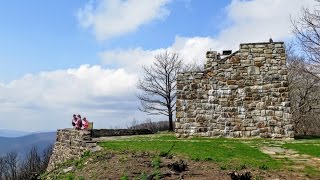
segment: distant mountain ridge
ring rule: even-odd
[[[30,132],[22,131],[12,130],[4,129],[0,129],[0,137],[17,137],[24,136],[30,134],[32,133]]]
[[[0,156],[2,156],[6,155],[6,153],[14,151],[15,152],[17,152],[20,156],[24,156],[30,149],[30,148],[34,146],[38,147],[39,151],[40,152],[41,152],[47,147],[51,144],[53,145],[55,142],[56,136],[56,132],[42,132],[40,133],[32,133],[24,136],[16,137],[0,137]]]

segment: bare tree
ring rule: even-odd
[[[43,150],[42,155],[41,163],[41,167],[40,169],[41,173],[45,172],[49,163],[50,158],[52,154],[53,149],[53,145],[51,143],[48,147]]]
[[[7,165],[7,169],[8,175],[7,179],[14,180],[18,179],[17,178],[18,170],[18,153],[16,152],[11,152],[7,153],[5,157],[5,161]]]
[[[38,178],[40,174],[45,172],[51,155],[53,146],[51,145],[50,145],[45,149],[43,150],[42,154],[41,154],[36,146],[33,146],[27,153],[24,160],[21,165],[21,167],[19,173],[19,179],[24,180],[32,179],[36,179]]]
[[[301,135],[320,135],[320,119],[318,115],[320,111],[320,15],[320,3],[312,10],[303,7],[300,17],[296,19],[291,19],[293,28],[293,32],[296,36],[297,41],[296,42],[299,48],[298,53],[294,53],[293,48],[287,48],[287,55],[289,75],[289,85],[292,111],[296,134]]]
[[[291,105],[293,117],[293,121],[295,125],[295,131],[297,135],[320,135],[320,120],[318,115],[319,111],[320,99],[320,79],[310,73],[305,71],[307,65],[303,57],[297,55],[293,56],[292,55],[287,57],[289,74],[288,75]]]
[[[316,8],[320,8],[320,2],[315,8],[313,11],[309,9],[305,8],[302,9],[302,12],[300,17],[296,19],[291,19],[292,24],[293,28],[293,32],[296,36],[298,45],[301,49],[305,62],[309,64],[306,68],[301,70],[309,73],[317,78],[320,78],[318,70],[319,70],[320,62],[320,10]]]
[[[5,179],[7,172],[7,165],[4,157],[0,157],[0,179]]]
[[[41,163],[41,158],[39,154],[38,149],[36,146],[33,146],[26,155],[26,156],[22,164],[20,172],[20,179],[30,179],[35,176],[39,173],[40,173]]]
[[[137,86],[141,93],[137,95],[141,103],[141,107],[139,107],[140,110],[149,114],[154,115],[163,115],[168,116],[169,124],[169,130],[173,132],[173,114],[175,110],[176,98],[176,87],[177,73],[182,70],[183,65],[182,61],[176,53],[164,52],[166,53],[161,53],[155,56],[155,60],[153,64],[149,67],[143,67],[144,75],[142,79],[140,79]]]

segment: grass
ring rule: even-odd
[[[320,173],[319,169],[316,168],[311,166],[306,166],[303,171],[306,176],[309,177],[320,177]]]
[[[68,160],[61,164],[60,163],[56,169],[62,169],[68,167],[74,166],[78,169],[82,169],[83,168],[85,164],[84,164],[85,162],[91,155],[90,151],[85,151],[81,156],[81,158],[77,159],[72,159]],[[55,174],[54,179],[58,179],[75,180],[82,180],[85,178],[81,176],[77,177],[73,172],[69,172],[67,173],[58,173],[58,175],[56,175]],[[41,179],[47,179],[47,176],[50,174],[45,173],[41,175]]]
[[[105,148],[115,150],[149,151],[152,151],[161,154],[170,152],[174,154],[186,156],[195,161],[212,161],[218,163],[222,169],[241,169],[249,167],[255,168],[259,168],[264,170],[269,169],[278,169],[281,167],[281,163],[273,159],[269,156],[250,146],[246,143],[243,143],[241,140],[220,138],[216,139],[202,138],[182,139],[184,140],[177,139],[172,135],[161,135],[150,138],[146,136],[145,137],[131,138],[128,140],[122,140],[102,142],[99,145]]]
[[[317,157],[320,157],[320,139],[316,140],[301,140],[303,141],[298,140],[295,142],[291,143],[287,143],[283,145],[284,148],[291,149],[295,150],[302,154],[306,154]]]
[[[155,156],[152,161],[152,165],[154,170],[155,179],[157,180],[160,179],[160,162],[161,164],[160,158],[159,156]]]
[[[313,157],[320,157],[320,139],[315,139],[293,140],[288,141],[284,140],[258,139],[237,139],[215,138],[199,138],[179,139],[175,138],[173,134],[157,134],[155,135],[148,135],[123,138],[99,143],[100,147],[105,147],[106,151],[91,153],[88,151],[84,152],[81,158],[67,161],[61,164],[59,168],[50,176],[59,179],[69,179],[80,180],[85,178],[81,176],[77,176],[77,171],[82,171],[89,159],[103,162],[115,156],[120,164],[127,164],[130,159],[127,153],[134,152],[147,152],[152,157],[151,168],[152,166],[151,174],[144,171],[138,173],[137,179],[149,179],[151,175],[155,179],[161,179],[161,174],[160,170],[162,157],[172,158],[172,156],[178,156],[178,158],[186,158],[195,161],[207,161],[216,163],[221,170],[241,170],[245,169],[259,172],[263,171],[267,173],[273,173],[282,170],[286,173],[298,173],[303,174],[309,178],[320,177],[320,171],[317,165],[305,163],[306,164],[297,163],[294,158],[288,157],[280,158],[272,157],[260,151],[261,147],[275,147],[291,149],[296,151],[301,154],[307,154]],[[129,174],[125,170],[121,170],[119,179],[129,179]],[[62,173],[62,170],[71,166],[75,167],[75,172]],[[91,172],[90,178],[94,180],[98,172]],[[262,176],[255,176],[254,179],[259,180],[265,178]],[[295,165],[302,166],[296,170]],[[43,173],[42,178],[48,175]],[[103,169],[109,167],[102,165]]]

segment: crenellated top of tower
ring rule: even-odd
[[[273,53],[273,55],[278,54],[280,54],[283,56],[286,56],[281,54],[282,52],[283,54],[284,50],[284,42],[274,42],[271,38],[269,42],[242,43],[239,46],[239,50],[233,52],[233,54],[231,50],[225,50],[220,53],[216,51],[207,51],[206,56],[207,60],[204,66],[205,69],[209,69],[217,63],[227,60],[235,56],[238,56],[241,60],[241,57],[246,58],[248,57],[250,60],[250,56],[252,58],[266,55],[266,56],[271,58]],[[249,57],[247,56],[250,55]]]

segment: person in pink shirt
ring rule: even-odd
[[[82,129],[88,129],[89,123],[87,119],[86,118],[85,116],[82,121]]]

